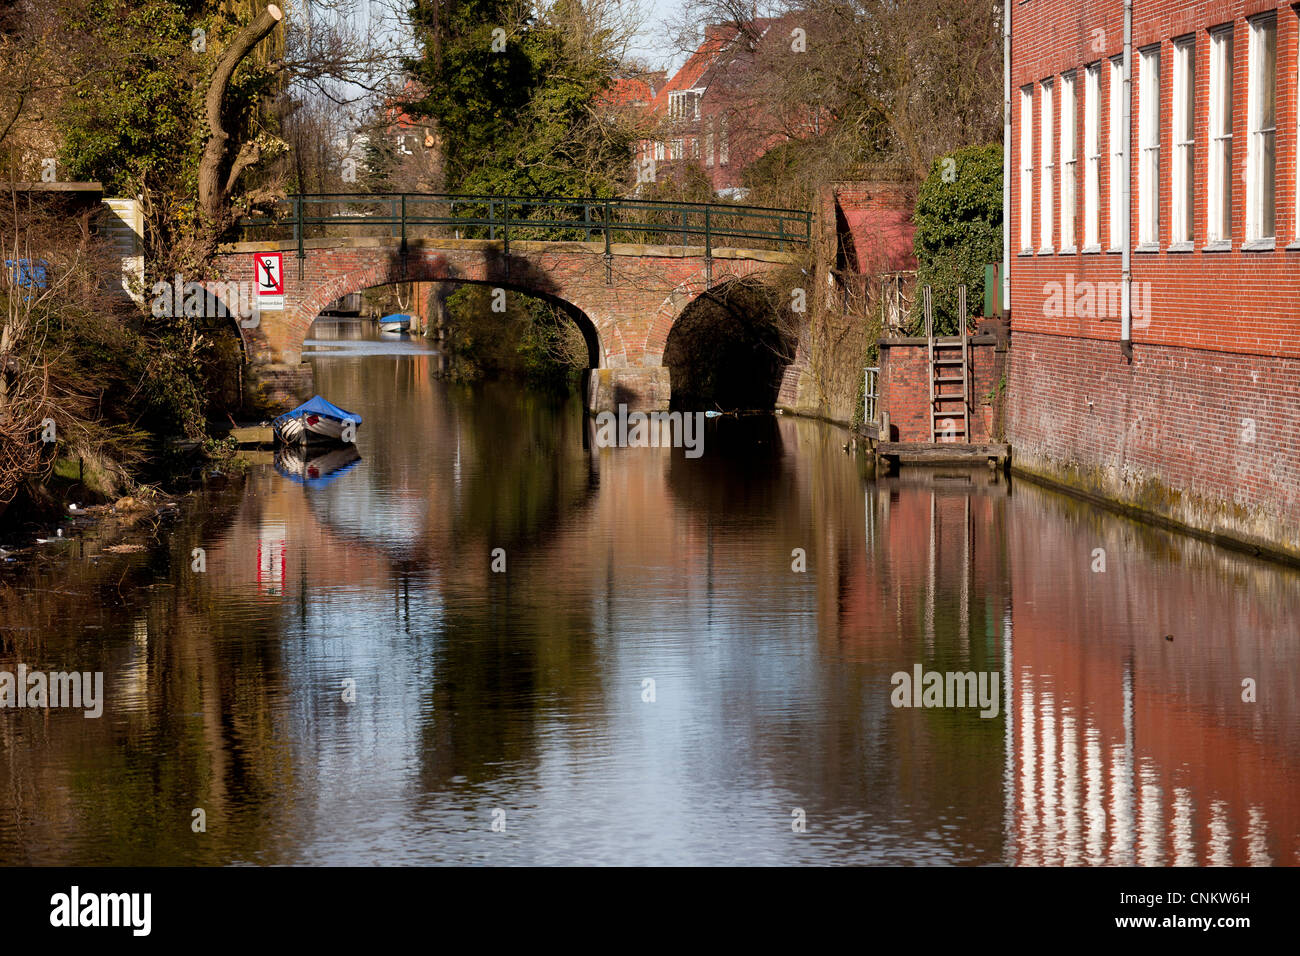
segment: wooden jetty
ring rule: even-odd
[[[892,472],[902,465],[974,465],[985,464],[991,469],[1004,470],[1009,460],[1009,446],[1004,443],[971,444],[960,442],[878,442],[875,449],[878,460]]]

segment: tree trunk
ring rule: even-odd
[[[198,181],[200,207],[211,228],[220,229],[228,213],[229,200],[239,175],[261,157],[257,145],[246,143],[241,145],[233,161],[229,157],[232,135],[228,128],[225,113],[225,98],[233,74],[240,63],[257,44],[268,35],[283,18],[283,12],[274,4],[270,4],[255,19],[238,33],[219,58],[205,98],[205,109],[210,135],[201,158]]]

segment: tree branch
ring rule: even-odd
[[[234,71],[256,45],[269,34],[284,17],[280,8],[272,3],[237,34],[219,58],[205,98],[205,109],[210,135],[201,158],[198,183],[200,205],[210,223],[217,224],[223,219],[231,192],[239,173],[255,160],[240,162],[247,156],[242,149],[226,178],[222,176],[232,136],[226,127],[225,99]]]

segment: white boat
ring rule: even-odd
[[[305,444],[311,442],[331,442],[351,444],[355,437],[355,432],[362,422],[362,417],[337,407],[318,395],[296,408],[274,419],[272,423],[274,432],[278,440],[287,444]]]
[[[379,321],[379,328],[381,332],[404,332],[409,330],[411,322],[410,316],[405,314],[392,314],[382,317]]]

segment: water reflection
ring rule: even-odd
[[[1296,864],[1299,727],[1296,700],[1300,574],[1102,514],[1033,487],[977,473],[917,472],[879,482],[864,477],[834,429],[777,417],[710,421],[700,460],[671,449],[596,449],[578,406],[505,387],[460,388],[436,380],[437,356],[418,341],[392,344],[337,335],[315,360],[318,391],[364,416],[355,462],[313,484],[261,463],[245,482],[212,488],[157,530],[142,554],[109,554],[91,537],[70,554],[0,571],[0,668],[103,669],[107,701],[100,721],[61,711],[0,710],[0,860],[7,863],[564,862],[644,863],[919,862],[1042,864]],[[994,720],[971,709],[893,708],[890,675],[918,664],[931,671],[998,671],[1004,699]],[[193,808],[207,811],[207,833],[192,832]],[[206,572],[192,571],[192,548],[205,548]],[[1245,677],[1256,681],[1256,703],[1241,700]],[[806,813],[807,833],[792,831],[792,810]]]

